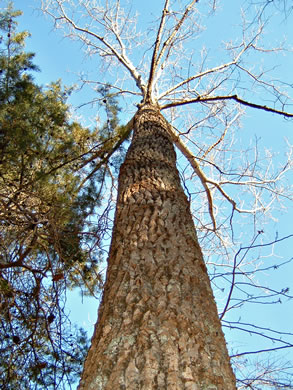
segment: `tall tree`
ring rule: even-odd
[[[248,19],[243,18],[241,40],[227,41],[225,62],[219,63],[217,58],[207,59],[207,50],[199,48],[194,38],[199,38],[203,30],[200,25],[201,13],[214,13],[218,2],[180,1],[166,0],[156,5],[160,11],[160,17],[152,21],[152,27],[144,34],[136,33],[133,9],[128,2],[123,9],[121,1],[109,1],[104,5],[97,1],[43,0],[42,9],[53,18],[57,28],[64,28],[67,36],[80,40],[90,55],[100,54],[103,70],[121,67],[116,80],[111,80],[112,91],[119,95],[139,97],[138,110],[125,128],[126,133],[134,129],[133,139],[125,161],[120,170],[117,206],[106,281],[98,320],[79,389],[135,389],[139,388],[214,389],[236,388],[235,382],[210,287],[196,236],[188,202],[180,185],[172,142],[176,145],[188,161],[201,187],[196,189],[196,194],[202,193],[195,218],[205,251],[216,252],[221,259],[220,267],[227,261],[224,272],[213,272],[214,281],[221,275],[231,283],[220,316],[224,322],[229,310],[251,300],[264,302],[263,295],[250,291],[256,288],[263,289],[262,284],[253,282],[251,268],[244,255],[257,246],[263,232],[257,224],[279,199],[291,197],[281,180],[290,167],[289,159],[277,170],[272,171],[270,155],[266,167],[258,160],[257,144],[254,157],[248,149],[235,157],[232,153],[233,134],[245,107],[290,118],[288,92],[283,89],[284,83],[269,78],[265,69],[261,68],[260,56],[281,49],[265,47],[261,39],[267,20],[268,4],[257,10],[248,9]],[[244,240],[239,228],[238,215],[247,215],[254,228],[251,239],[246,248],[236,249],[235,243]],[[273,385],[277,383],[270,370],[267,375],[242,380],[241,386]],[[293,347],[290,341],[283,342],[280,331],[277,338],[270,336],[272,330],[260,327],[251,330],[281,344],[281,348]],[[266,288],[267,297],[280,296],[291,298],[286,288],[281,291]],[[251,328],[238,319],[236,326],[250,332]],[[99,85],[104,83],[83,78],[84,83]],[[273,104],[265,104],[259,92],[265,93],[265,98]],[[245,198],[238,194],[243,187],[248,194]],[[160,114],[163,110],[168,113],[168,121]],[[244,282],[237,279],[239,275],[243,276]],[[250,55],[253,67],[249,64]]]
[[[80,389],[173,389],[235,389],[235,379],[230,366],[228,355],[206,269],[198,243],[189,203],[181,187],[172,140],[168,131],[168,124],[154,104],[144,103],[134,118],[134,135],[124,163],[120,169],[117,207],[112,242],[109,256],[107,278],[98,321],[86,362]]]

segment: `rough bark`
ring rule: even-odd
[[[167,131],[168,124],[156,108],[145,106],[139,110],[134,119],[134,133],[132,142],[120,171],[118,196],[114,230],[108,262],[106,285],[92,342],[85,364],[79,390],[149,390],[154,389],[183,390],[236,390],[235,379],[231,367],[213,295],[192,219],[189,204],[181,186],[176,164],[175,150]]]

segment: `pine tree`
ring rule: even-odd
[[[71,119],[69,107],[66,102],[71,90],[63,88],[60,82],[55,82],[44,89],[34,82],[32,72],[38,70],[33,61],[34,55],[24,51],[25,39],[30,35],[26,32],[17,32],[17,17],[21,14],[10,6],[0,14],[1,43],[0,60],[0,240],[0,340],[0,389],[60,388],[75,381],[80,372],[87,347],[87,337],[83,329],[76,329],[70,324],[64,307],[66,289],[78,286],[86,293],[94,294],[99,291],[102,281],[99,272],[99,263],[101,259],[100,241],[106,226],[93,227],[90,221],[101,201],[104,193],[98,188],[104,183],[109,157],[119,146],[115,137],[118,107],[105,88],[100,93],[107,99],[108,123],[101,129],[87,129]]]

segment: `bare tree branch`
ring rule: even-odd
[[[220,101],[231,100],[236,101],[236,102],[251,108],[254,108],[269,112],[283,116],[288,118],[292,118],[293,117],[293,113],[291,113],[272,108],[265,105],[262,105],[246,101],[246,100],[240,98],[236,95],[232,95],[228,96],[206,96],[208,97],[202,96],[204,97],[198,96],[197,98],[188,100],[180,101],[175,101],[171,103],[160,106],[162,110],[169,108],[195,103],[202,102],[207,102]]]

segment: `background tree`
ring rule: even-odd
[[[62,388],[73,383],[79,375],[88,343],[86,333],[81,329],[76,329],[70,322],[65,307],[67,289],[78,286],[87,294],[98,294],[102,281],[99,271],[99,264],[102,257],[100,242],[103,234],[107,234],[107,214],[112,208],[108,206],[101,215],[96,215],[96,210],[101,204],[105,191],[104,184],[110,156],[119,146],[114,130],[117,126],[117,104],[108,94],[107,87],[99,91],[106,101],[108,121],[103,128],[90,130],[73,121],[66,101],[71,91],[63,88],[60,82],[53,83],[45,89],[35,84],[31,73],[38,70],[33,61],[34,54],[24,52],[25,39],[30,35],[26,32],[18,33],[16,19],[21,13],[9,6],[0,13],[1,44],[0,49],[0,246],[0,389]],[[112,165],[119,164],[119,153]],[[94,227],[91,220],[94,214],[96,221]]]
[[[56,5],[56,24],[66,22],[69,29],[67,33],[87,44],[89,54],[101,53],[104,65],[117,60],[117,65],[123,64],[128,74],[130,74],[138,90],[131,88],[131,83],[119,82],[124,80],[122,74],[119,81],[112,83],[118,94],[122,93],[147,97],[158,101],[161,109],[169,108],[171,113],[168,117],[176,127],[184,130],[180,135],[182,139],[189,138],[188,150],[185,144],[174,134],[174,140],[183,152],[195,172],[204,191],[208,208],[202,209],[203,203],[198,195],[199,205],[194,202],[194,207],[207,212],[200,215],[196,214],[201,243],[207,254],[218,252],[221,268],[213,269],[212,279],[224,282],[227,276],[231,276],[232,286],[223,306],[223,313],[227,313],[231,307],[238,307],[246,301],[258,300],[264,304],[263,295],[251,291],[260,291],[261,284],[255,282],[251,277],[255,267],[243,257],[239,258],[237,243],[243,241],[238,226],[240,220],[237,213],[247,215],[246,221],[254,228],[245,250],[241,249],[241,253],[249,252],[262,237],[263,216],[272,210],[272,205],[281,199],[289,196],[287,189],[282,186],[280,180],[289,167],[286,161],[278,171],[272,172],[271,155],[265,156],[268,164],[257,162],[258,153],[256,147],[254,157],[249,150],[237,154],[237,162],[229,152],[232,144],[234,127],[238,125],[241,113],[241,107],[245,106],[291,116],[286,110],[287,97],[281,83],[271,80],[265,70],[260,68],[257,59],[268,49],[261,45],[261,38],[266,22],[265,9],[259,9],[259,13],[248,13],[249,20],[244,20],[242,40],[227,45],[228,52],[227,61],[221,64],[213,63],[214,59],[208,64],[204,51],[202,51],[203,63],[193,62],[191,49],[183,39],[193,36],[199,37],[199,10],[208,10],[196,4],[172,3],[169,9],[166,1],[162,16],[152,34],[143,37],[146,49],[154,47],[157,52],[147,51],[139,64],[130,60],[130,43],[141,47],[142,43],[126,33],[133,33],[130,22],[124,24],[122,18],[123,14],[119,2],[107,3],[107,9],[93,3],[91,8],[87,3],[77,5],[66,12],[66,2],[52,1],[51,6]],[[281,291],[274,291],[266,287],[266,297],[281,296],[289,297],[286,288]],[[80,16],[83,6],[87,8],[83,25],[81,18],[74,20],[74,9]],[[202,192],[198,187],[188,187],[191,197]],[[248,197],[243,197],[234,188],[247,188]],[[247,382],[247,386],[257,385],[260,378],[256,377]],[[258,96],[265,96],[271,104],[264,105]],[[244,297],[234,296],[245,285]],[[177,118],[186,118],[190,122],[183,125]],[[191,59],[190,63],[179,63],[178,59]],[[273,383],[270,370],[267,380],[268,384]],[[263,328],[260,333],[270,335],[269,330]],[[249,66],[249,58],[253,59],[254,69]],[[232,211],[229,215],[224,212],[230,206]],[[210,10],[214,11],[216,2],[212,2]],[[196,130],[196,144],[192,134]],[[185,169],[185,177],[192,176]],[[144,68],[149,59],[150,68]],[[239,207],[242,202],[247,202],[246,206]],[[244,282],[239,280],[239,276],[244,276]],[[290,347],[292,343],[288,342],[284,347]],[[46,8],[50,13],[55,10]]]

